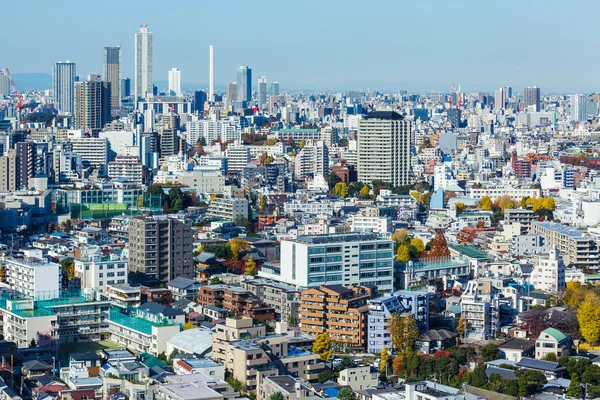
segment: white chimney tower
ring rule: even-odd
[[[209,64],[210,62],[209,68],[210,72],[209,73],[209,101],[214,101],[214,47],[212,44],[209,48],[209,60],[210,58]]]

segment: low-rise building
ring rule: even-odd
[[[47,261],[43,256],[41,250],[35,249],[23,250],[23,257],[11,257],[6,260],[5,268],[6,280],[12,289],[32,299],[58,297],[61,286],[61,269],[59,264]]]
[[[549,247],[557,246],[566,265],[573,266],[584,269],[597,269],[600,265],[599,249],[597,243],[590,235],[565,226],[558,223],[537,221],[532,223],[531,228],[531,234],[547,236]]]
[[[376,370],[370,366],[359,366],[345,369],[339,372],[338,384],[345,386],[350,386],[354,390],[362,390],[376,387],[378,384],[378,374]]]
[[[249,280],[244,280],[240,283],[242,288],[250,291],[258,297],[262,299],[263,303],[274,308],[276,313],[280,316],[279,320],[284,321],[292,320],[296,321],[299,315],[300,295],[301,291],[297,287],[290,285],[264,279],[251,279]]]
[[[564,262],[559,256],[558,248],[555,245],[550,251],[548,255],[539,255],[534,262],[534,267],[529,280],[536,290],[541,290],[545,292],[558,292],[564,290],[566,286],[566,268]]]
[[[221,220],[234,221],[239,217],[242,217],[248,219],[250,215],[250,209],[248,200],[241,198],[217,197],[211,201],[206,212],[206,217],[215,218],[220,218]]]
[[[527,357],[534,355],[535,346],[535,342],[531,340],[524,339],[518,338],[512,338],[498,346],[504,357],[507,360],[515,362],[519,362],[522,358]]]
[[[535,359],[542,359],[547,355],[551,353],[555,355],[558,358],[564,355],[570,355],[570,351],[572,347],[573,343],[572,339],[570,335],[566,335],[560,331],[554,328],[548,328],[542,331],[535,342]]]
[[[88,288],[102,293],[106,292],[108,286],[125,284],[127,279],[127,271],[128,261],[115,254],[111,254],[107,257],[100,254],[95,254],[82,259],[74,259],[74,276],[79,279],[83,288]]]
[[[279,376],[265,376],[260,378],[257,388],[257,400],[269,400],[271,396],[276,393],[282,393],[284,400],[298,400],[316,395],[309,387],[308,383],[302,379],[288,375],[281,375]]]

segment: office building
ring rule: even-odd
[[[380,180],[396,186],[400,186],[409,184],[411,160],[411,122],[405,119],[398,113],[391,111],[377,111],[369,114],[359,121],[357,158],[358,180],[369,184],[375,180]]]
[[[267,98],[267,80],[266,76],[260,76],[258,80],[258,107],[261,108],[265,105]]]
[[[173,96],[181,96],[181,74],[180,70],[176,68],[172,68],[168,73],[168,95]]]
[[[269,96],[279,96],[280,92],[279,82],[272,82],[269,86]]]
[[[153,95],[154,70],[153,49],[153,33],[148,31],[148,25],[141,25],[138,32],[135,33],[135,62],[134,67],[135,71],[134,75],[135,83],[134,95],[136,98],[145,98]]]
[[[237,79],[236,84],[237,92],[236,101],[242,103],[244,108],[252,99],[252,73],[251,69],[247,66],[240,66],[237,70]]]
[[[212,44],[209,48],[209,101],[215,101],[214,96],[214,78],[215,80],[214,73],[214,47]]]
[[[310,288],[302,291],[300,299],[300,331],[312,335],[328,332],[330,342],[338,344],[346,349],[357,347],[366,347],[368,322],[367,317],[369,299],[376,295],[376,288],[372,286],[351,286],[347,287],[340,285],[326,285],[316,288]]]
[[[291,266],[281,270],[280,281],[304,287],[315,287],[336,284],[347,286],[351,285],[368,284],[376,285],[380,291],[384,292],[393,290],[393,270],[394,258],[393,243],[391,239],[384,239],[375,234],[367,233],[336,233],[305,236],[300,236],[294,240],[282,240],[281,245],[281,265]]]
[[[11,94],[11,90],[10,77],[5,69],[0,69],[0,98],[3,96],[7,96]]]
[[[541,111],[541,105],[540,88],[533,86],[535,87],[530,87],[524,88],[524,99],[525,107],[533,106],[535,112]]]
[[[457,108],[451,108],[447,110],[447,116],[448,120],[451,124],[453,129],[457,129],[461,127],[461,110]]]
[[[73,114],[75,111],[75,91],[76,69],[75,63],[68,62],[59,62],[54,64],[53,73],[53,96],[55,104],[55,108],[62,114]]]
[[[413,314],[421,333],[427,331],[429,327],[429,293],[424,290],[413,290],[409,291],[396,291],[392,293],[387,293],[379,297],[369,300],[368,309],[368,342],[367,347],[369,352],[373,354],[379,354],[383,348],[392,349],[391,337],[387,327],[388,320],[395,314]]]
[[[195,91],[194,94],[194,111],[200,113],[200,114],[204,112],[205,104],[208,100],[206,92],[202,91]]]
[[[570,100],[571,112],[571,121],[586,121],[588,116],[587,107],[587,96],[581,94],[569,95]]]
[[[496,110],[503,110],[505,107],[505,99],[504,95],[505,95],[503,88],[498,89],[500,90],[495,90],[494,93],[494,105]]]
[[[142,216],[129,219],[129,271],[134,281],[145,283],[160,282],[165,283],[179,276],[193,276],[194,272],[193,251],[193,233],[190,227],[177,220],[161,216],[147,217]]]
[[[237,101],[237,84],[236,82],[232,82],[227,85],[226,97],[228,106],[229,105],[230,106],[234,105],[232,104]]]
[[[12,289],[32,299],[45,295],[57,296],[61,287],[61,270],[59,264],[50,262],[43,258],[42,251],[37,249],[23,250],[23,257],[19,258],[15,257],[8,258],[5,265],[7,282]]]
[[[112,88],[111,83],[102,81],[100,75],[89,75],[87,81],[77,82],[75,86],[76,90],[75,127],[82,130],[89,131],[95,134],[99,132],[111,119],[111,110]]]
[[[169,129],[164,129],[160,135],[160,157],[165,158],[173,155],[177,155],[179,148],[179,138],[175,129],[167,128]]]
[[[35,144],[31,142],[19,142],[15,144],[16,170],[16,185],[17,189],[28,189],[30,186],[30,179],[34,177],[35,173],[35,158],[36,154],[35,149]]]
[[[105,47],[104,50],[103,81],[110,84],[111,94],[110,104],[113,111],[120,109],[120,101],[123,95],[122,93],[121,64],[122,64],[121,49],[120,45],[115,47]]]
[[[130,78],[124,78],[126,79],[121,79],[121,98],[126,98],[130,96],[131,96],[131,82]]]

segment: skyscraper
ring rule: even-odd
[[[449,122],[451,123],[453,128],[456,129],[460,128],[461,116],[461,110],[457,108],[452,108],[447,110],[447,117]]]
[[[121,98],[125,98],[131,96],[131,82],[130,78],[123,78],[125,79],[121,79]]]
[[[134,94],[137,98],[149,96],[153,95],[153,81],[154,77],[153,68],[153,33],[148,31],[148,25],[141,25],[139,31],[135,33],[135,86]]]
[[[209,48],[209,98],[208,96],[209,101],[214,101],[214,46],[211,45]]]
[[[201,113],[204,111],[204,106],[207,100],[207,94],[203,91],[195,91],[194,96],[194,111],[197,111]]]
[[[540,88],[535,87],[530,87],[524,88],[524,102],[526,107],[535,106],[535,111],[537,112],[541,110],[540,99]]]
[[[501,89],[495,91],[494,94],[494,101],[495,109],[500,110],[505,108],[505,103],[504,92],[503,88],[499,88]]]
[[[53,94],[56,107],[60,113],[69,114],[74,114],[74,102],[76,71],[76,67],[75,63],[68,62],[59,62],[54,64],[53,73]]]
[[[258,105],[260,109],[266,102],[267,94],[267,80],[266,76],[260,76],[258,80]]]
[[[111,89],[111,110],[117,110],[120,106],[120,100],[122,95],[121,80],[121,49],[120,45],[115,47],[104,47],[103,81],[110,83]]]
[[[169,95],[176,96],[181,96],[181,74],[180,70],[176,68],[172,68],[168,73],[168,87]]]
[[[279,85],[279,83],[277,82],[272,82],[270,86],[269,93],[270,96],[278,96],[280,92]]]
[[[247,66],[240,66],[237,70],[237,100],[235,101],[242,102],[243,107],[244,105],[245,107],[247,102],[251,101],[252,97],[252,76],[251,69]]]
[[[232,82],[228,84],[227,89],[227,94],[226,92],[227,98],[227,103],[231,106],[233,102],[237,101],[237,86],[236,82]]]
[[[5,70],[1,69],[3,70],[0,70],[0,97],[11,94],[10,93],[10,78]]]
[[[357,161],[358,173],[358,181],[369,184],[374,180],[381,180],[396,186],[400,186],[409,184],[411,148],[411,122],[394,111],[377,111],[366,115],[360,122],[359,120]]]
[[[87,81],[79,82],[76,83],[76,107],[75,112],[76,128],[96,132],[100,131],[110,120],[111,112],[111,83],[102,81],[100,75],[89,75]]]
[[[583,121],[587,120],[587,96],[580,94],[576,94],[574,95],[570,95],[571,120],[576,121]]]

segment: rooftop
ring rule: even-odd
[[[365,241],[376,240],[380,238],[377,234],[363,233],[350,232],[348,233],[322,234],[316,235],[308,235],[298,236],[296,242],[302,242],[310,244],[321,244],[334,243],[354,241]]]
[[[395,120],[403,120],[404,118],[403,116],[398,113],[394,111],[375,111],[364,116],[364,119],[374,119]]]
[[[575,238],[584,238],[586,235],[576,230],[563,225],[562,224],[544,221],[543,222],[536,221],[532,223],[546,229],[551,230],[556,232],[560,234]]]
[[[548,328],[539,333],[541,338],[542,334],[546,334],[550,336],[556,340],[556,341],[560,342],[566,339],[567,337],[566,335],[557,329],[553,328]]]

